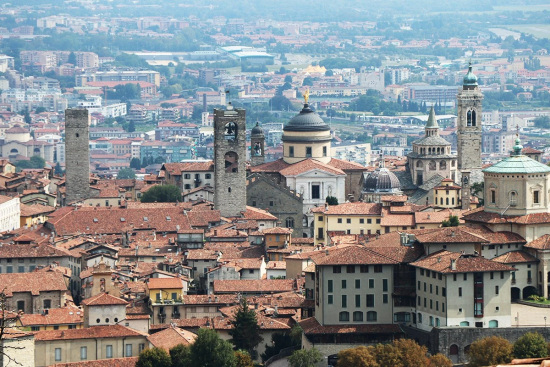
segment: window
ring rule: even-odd
[[[312,157],[312,147],[306,147],[306,157]]]
[[[349,321],[349,312],[345,311],[343,311],[339,313],[339,321],[343,321],[345,322]]]
[[[288,217],[285,222],[287,228],[294,228],[294,219],[290,217]]]
[[[59,361],[63,360],[61,358],[61,348],[55,348],[55,361]]]
[[[533,192],[533,203],[535,204],[539,204],[540,202],[539,195],[540,191],[536,190],[534,191]]]
[[[434,326],[433,320],[433,316],[429,316],[429,326]]]
[[[359,311],[355,311],[354,313],[353,311],[353,321],[363,321],[363,312]]]
[[[255,200],[252,201],[252,206],[255,207],[257,206],[257,204]]]
[[[185,174],[184,175],[184,179],[190,179],[191,177],[192,176],[188,173],[187,173]]]
[[[499,293],[499,286],[495,286],[495,294],[498,295]]]
[[[328,304],[333,304],[333,295],[328,295]]]
[[[88,347],[84,346],[80,348],[80,359],[82,360],[86,360],[87,358],[87,348]]]
[[[367,294],[366,297],[366,307],[375,307],[375,295],[373,294]]]
[[[355,273],[355,265],[347,265],[346,268],[347,273]]]
[[[360,220],[359,218],[359,223],[362,224],[364,224],[364,220],[362,217]]]
[[[496,203],[496,192],[493,188],[490,193],[491,193],[491,203],[494,204]]]
[[[113,349],[112,345],[106,345],[106,358],[113,358]]]
[[[51,308],[51,300],[47,299],[43,301],[43,307],[44,309],[48,309]]]
[[[209,173],[205,174],[205,179],[211,179],[211,175],[212,174]]]
[[[388,302],[388,294],[383,294],[383,304],[387,304]]]
[[[327,155],[327,147],[325,146],[323,146],[323,156],[326,157]]]
[[[381,219],[376,219],[376,224],[380,224],[381,223]]]
[[[328,292],[333,292],[333,280],[328,280]]]
[[[337,223],[341,224],[343,221],[343,219],[342,218],[338,218],[337,221]]]
[[[368,265],[360,265],[360,272],[363,273],[368,273]]]
[[[367,220],[367,224],[371,224],[372,223],[372,219],[368,218]]]
[[[467,281],[467,273],[464,273],[463,276],[463,280],[466,281]]]
[[[184,187],[185,190],[190,190],[191,189],[191,185],[189,184],[185,184]]]
[[[323,221],[323,217],[321,216],[319,216],[318,219],[318,221],[322,222]]]
[[[333,273],[341,273],[341,266],[333,266]]]
[[[446,288],[444,287],[442,287],[442,296],[445,297],[446,297]]]
[[[347,295],[342,295],[341,298],[341,306],[342,308],[346,308],[347,306]]]
[[[515,191],[511,191],[509,195],[509,202],[510,206],[516,206],[517,204],[517,193]]]
[[[294,148],[293,146],[289,146],[289,157],[294,157]]]
[[[355,282],[355,287],[356,289],[360,289],[360,283],[361,283],[360,279],[356,279]]]
[[[25,301],[20,300],[18,301],[17,302],[17,311],[25,311]]]
[[[383,291],[386,292],[388,291],[388,279],[383,279]]]
[[[369,279],[368,284],[369,284],[369,288],[371,289],[375,287],[375,280],[373,279]]]
[[[374,265],[374,272],[377,273],[381,273],[383,269],[382,266],[383,265]]]
[[[145,348],[145,343],[140,343],[139,345],[138,352],[141,353]]]
[[[357,307],[357,308],[361,307],[361,303],[360,298],[361,300],[361,295],[355,295],[355,307]]]
[[[462,297],[462,287],[459,287],[458,290],[458,296],[461,297]]]
[[[132,344],[126,344],[125,357],[132,357],[133,352],[132,349]]]
[[[377,321],[377,312],[373,311],[368,311],[367,314],[367,321]]]
[[[312,185],[311,188],[311,198],[314,199],[320,199],[320,185],[316,184],[318,185]]]
[[[351,224],[351,219],[349,218],[347,218],[346,221],[347,224]]]
[[[269,206],[272,207],[274,206],[274,201],[272,200],[269,201]]]
[[[418,323],[422,323],[422,314],[420,313],[418,313]]]
[[[341,280],[341,287],[342,289],[346,289],[347,287],[347,283],[346,279],[342,279],[344,280]]]

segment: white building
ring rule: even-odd
[[[16,229],[20,228],[20,201],[18,197],[14,198],[0,195],[0,232],[10,231]]]

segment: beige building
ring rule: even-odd
[[[120,325],[112,325],[108,326],[97,326],[81,329],[63,330],[41,331],[35,333],[35,352],[34,354],[36,367],[48,366],[58,363],[76,362],[93,360],[117,358],[137,356],[148,345],[147,334],[142,333]]]
[[[511,327],[511,272],[516,269],[504,264],[474,255],[468,255],[442,250],[410,264],[416,268],[416,294],[417,298],[416,307],[416,327],[422,330],[429,331],[434,327],[473,327],[486,328]]]
[[[440,185],[433,188],[434,199],[433,201],[436,206],[440,208],[460,208],[461,206],[460,202],[461,194],[460,196],[461,187],[455,184],[452,179],[447,178],[442,180]]]

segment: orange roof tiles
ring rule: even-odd
[[[83,361],[77,362],[61,363],[57,363],[49,367],[135,367],[138,357],[127,357],[125,358],[116,358],[97,360]]]
[[[109,325],[107,326],[96,326],[80,329],[56,330],[39,331],[35,333],[35,341],[48,341],[59,340],[82,339],[107,338],[135,337],[138,336],[144,336],[148,335],[120,325]]]
[[[382,205],[377,203],[353,202],[349,202],[336,205],[328,205],[324,207],[320,207],[312,209],[312,212],[325,214],[328,215],[381,215]]]
[[[526,244],[524,247],[529,248],[531,248],[539,250],[549,250],[550,248],[550,234],[545,234],[540,237]]]
[[[36,326],[59,325],[74,324],[80,324],[83,322],[84,312],[80,309],[71,305],[70,307],[54,308],[48,309],[48,313],[34,314],[22,314],[20,317],[21,324],[25,327]]]
[[[33,295],[38,295],[42,292],[60,291],[62,292],[67,291],[67,286],[65,282],[63,274],[53,271],[46,272],[16,273],[0,274],[0,284],[5,288],[5,292],[8,297],[13,296],[13,293],[29,292]]]
[[[232,292],[255,293],[286,292],[294,290],[294,280],[290,279],[263,279],[261,280],[214,280],[214,286],[213,284],[214,293],[218,293],[220,292],[225,293]]]
[[[526,263],[533,262],[538,262],[539,260],[530,254],[524,251],[520,250],[521,251],[511,251],[499,256],[492,259],[494,261],[506,264]]]
[[[150,278],[146,286],[150,289],[182,289],[183,287],[183,280],[180,278],[175,278]]]
[[[297,176],[310,171],[314,170],[318,170],[326,172],[335,175],[346,175],[341,169],[325,164],[313,159],[306,159],[291,165],[281,170],[280,174],[284,176]]]
[[[470,255],[464,255],[460,253],[450,252],[445,250],[441,250],[419,260],[415,262],[411,263],[411,265],[417,267],[442,273],[454,273],[477,272],[500,271],[511,271],[515,270],[514,268],[495,261],[486,259],[480,256]]]
[[[106,293],[101,293],[97,295],[83,300],[81,303],[87,306],[95,306],[116,305],[127,305],[128,302],[120,298],[111,295]]]
[[[167,351],[179,344],[188,345],[193,344],[197,336],[197,335],[189,331],[176,327],[172,326],[168,328],[148,336],[147,338],[150,343],[155,347],[164,349]]]
[[[379,254],[372,250],[372,249],[360,246],[349,246],[333,253],[327,248],[328,255],[325,257],[315,261],[317,266],[338,265],[372,265],[376,264],[383,265],[397,264],[398,261],[389,257]]]

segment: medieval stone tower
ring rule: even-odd
[[[470,63],[468,72],[463,80],[463,86],[459,91],[457,97],[458,110],[457,129],[457,142],[458,168],[461,174],[462,194],[462,209],[469,208],[470,202],[470,185],[475,182],[479,182],[483,181],[483,176],[481,172],[481,150],[482,128],[482,105],[483,95],[478,87],[477,78],[473,73],[471,63]]]
[[[214,202],[215,208],[221,211],[221,215],[225,217],[240,216],[242,212],[246,210],[246,138],[245,109],[233,109],[230,104],[226,110],[218,109],[214,109],[214,144],[215,188]]]
[[[251,165],[254,166],[264,163],[265,159],[265,154],[264,150],[265,144],[265,137],[263,129],[260,126],[258,121],[255,127],[251,131]]]
[[[90,194],[89,179],[90,179],[89,156],[89,117],[88,110],[84,109],[67,109],[65,112],[65,133],[66,167],[66,197],[65,202],[68,204],[72,202],[89,198]]]

